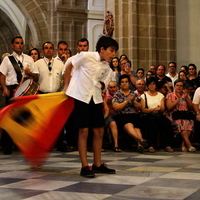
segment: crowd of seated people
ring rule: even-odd
[[[182,66],[178,70],[175,62],[169,62],[168,66],[160,65],[156,66],[152,64],[147,71],[142,68],[135,69],[135,71],[132,70],[131,63],[127,56],[123,54],[119,59],[116,56],[110,66],[116,76],[116,87],[118,90],[109,100],[109,109],[112,109],[110,116],[116,123],[118,131],[118,140],[116,143],[116,136],[114,144],[121,145],[121,139],[120,134],[123,132],[135,139],[135,144],[136,144],[139,152],[143,152],[146,147],[148,152],[153,153],[159,148],[163,148],[168,152],[172,152],[177,148],[184,152],[196,152],[196,146],[192,143],[196,144],[200,143],[200,137],[198,132],[200,127],[200,89],[196,89],[200,86],[200,77],[197,73],[197,68],[195,64],[191,64]],[[120,153],[125,147],[116,146],[120,149]],[[180,142],[175,141],[178,136]],[[110,96],[108,88],[107,95]]]
[[[163,148],[168,152],[173,152],[175,148],[179,147],[182,152],[196,152],[196,147],[193,143],[200,144],[200,136],[199,132],[200,128],[200,70],[197,74],[197,68],[195,64],[182,65],[178,70],[175,62],[169,62],[167,67],[161,64],[157,66],[151,64],[147,70],[140,67],[135,68],[127,56],[123,54],[119,57],[114,57],[110,63],[110,73],[108,78],[105,83],[105,90],[102,92],[104,100],[104,108],[108,109],[105,113],[105,130],[108,129],[112,139],[112,148],[114,152],[120,152],[127,147],[121,145],[121,134],[127,135],[126,140],[132,138],[136,145],[139,152],[142,153],[146,147],[148,152],[152,153],[156,152],[159,147]],[[38,49],[34,48],[29,51],[28,55],[32,57],[35,62],[41,58]],[[175,136],[178,136],[180,141],[177,147],[175,141]],[[71,144],[69,139],[67,143]]]

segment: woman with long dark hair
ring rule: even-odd
[[[28,55],[32,57],[34,61],[35,62],[40,59],[40,53],[38,49],[36,48],[32,48],[28,53]]]

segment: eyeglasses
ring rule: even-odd
[[[126,65],[128,63],[119,63],[122,65]]]

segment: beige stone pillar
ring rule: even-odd
[[[165,65],[170,61],[176,61],[176,55],[175,51],[176,47],[175,42],[176,42],[175,27],[175,4],[173,0],[161,0],[157,1],[153,0],[105,0],[105,11],[110,10],[113,14],[115,27],[113,36],[119,43],[120,49],[119,47],[118,57],[123,53],[127,55],[132,62],[134,71],[139,67],[144,67],[142,68],[148,69],[151,64],[155,64],[157,65],[161,63]]]

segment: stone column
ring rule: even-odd
[[[76,44],[79,39],[83,37],[87,37],[87,11],[88,13],[87,6],[87,0],[78,1],[74,1],[62,0],[64,1],[53,2],[52,0],[52,2],[54,9],[52,9],[52,16],[51,14],[52,20],[51,26],[52,32],[52,41],[53,41],[55,45],[61,40],[63,40],[67,42],[69,46],[69,49],[71,49],[73,54],[77,53],[76,52]]]
[[[175,5],[174,0],[161,0],[157,1],[153,0],[105,0],[105,11],[110,10],[113,14],[115,27],[113,36],[119,43],[120,49],[119,47],[118,57],[122,54],[126,54],[132,62],[134,71],[139,67],[144,67],[142,68],[148,69],[151,64],[157,65],[161,63],[165,65],[170,61],[176,61],[175,44],[176,40],[175,29]]]

